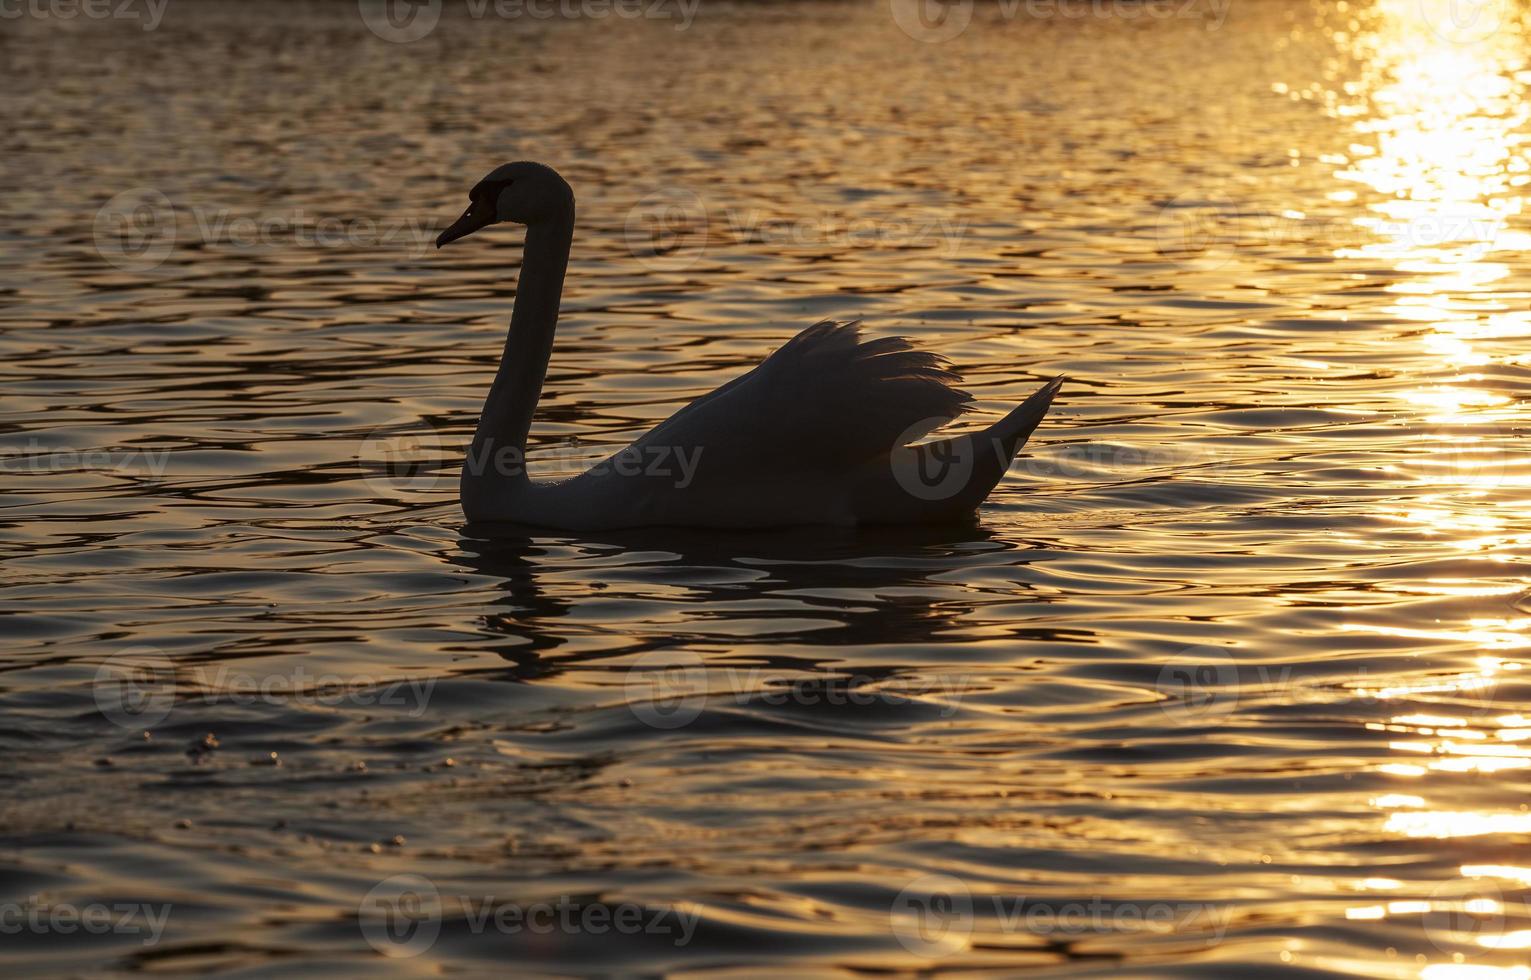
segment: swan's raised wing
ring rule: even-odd
[[[807,328],[746,374],[699,398],[642,437],[634,446],[703,451],[699,478],[710,474],[735,478],[753,471],[777,476],[801,472],[830,473],[849,470],[898,446],[908,444],[967,410],[972,397],[955,386],[961,380],[940,356],[917,350],[898,336],[862,342],[858,322],[823,321]]]

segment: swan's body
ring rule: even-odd
[[[562,178],[541,164],[517,163],[498,168],[473,189],[469,210],[437,240],[439,246],[501,219],[525,223],[529,228],[509,337],[463,469],[460,501],[471,522],[509,522],[583,531],[661,525],[726,528],[756,528],[811,524],[914,524],[968,518],[1003,476],[1016,452],[1043,418],[1062,380],[1055,379],[1000,421],[983,431],[915,446],[910,443],[967,410],[970,399],[941,359],[894,337],[861,342],[857,323],[822,322],[807,328],[748,373],[700,397],[623,450],[580,475],[561,481],[532,481],[523,466],[526,439],[551,351],[574,220],[574,198]]]

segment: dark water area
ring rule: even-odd
[[[449,0],[418,40],[390,39],[351,4],[170,3],[156,23],[31,12],[0,22],[5,217],[0,224],[0,750],[0,968],[8,975],[612,974],[1531,978],[1530,692],[1531,476],[1523,447],[1528,415],[1527,36],[1522,5],[1482,3],[1466,22],[1432,1],[1177,3],[1174,15],[1061,16],[983,4],[917,23],[886,3],[659,6],[657,16],[507,16]],[[456,473],[500,352],[522,240],[507,228],[437,253],[430,243],[486,170],[518,157],[555,163],[579,195],[579,218],[554,357],[533,434],[533,473],[575,473],[743,370],[817,318],[854,318],[951,359],[978,400],[964,426],[986,425],[1053,375],[1069,376],[1057,405],[971,527],[890,531],[523,533],[495,536],[462,523]],[[68,918],[97,908],[116,918],[102,930]]]

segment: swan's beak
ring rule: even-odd
[[[435,242],[437,248],[474,232],[495,222],[496,217],[493,205],[487,201],[474,201],[456,221],[439,235]]]

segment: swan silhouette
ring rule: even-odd
[[[437,248],[500,221],[527,225],[523,259],[506,343],[463,467],[460,490],[462,508],[470,523],[511,523],[580,531],[657,526],[763,528],[799,525],[929,524],[969,519],[1008,469],[1011,460],[1044,416],[1063,379],[1055,378],[986,430],[917,445],[913,442],[968,410],[971,399],[943,359],[895,337],[861,341],[858,322],[825,321],[810,326],[745,374],[690,403],[623,450],[579,475],[559,481],[532,481],[524,465],[527,438],[550,358],[575,219],[574,193],[553,169],[535,162],[514,162],[497,168],[471,189],[468,209],[436,239]]]

